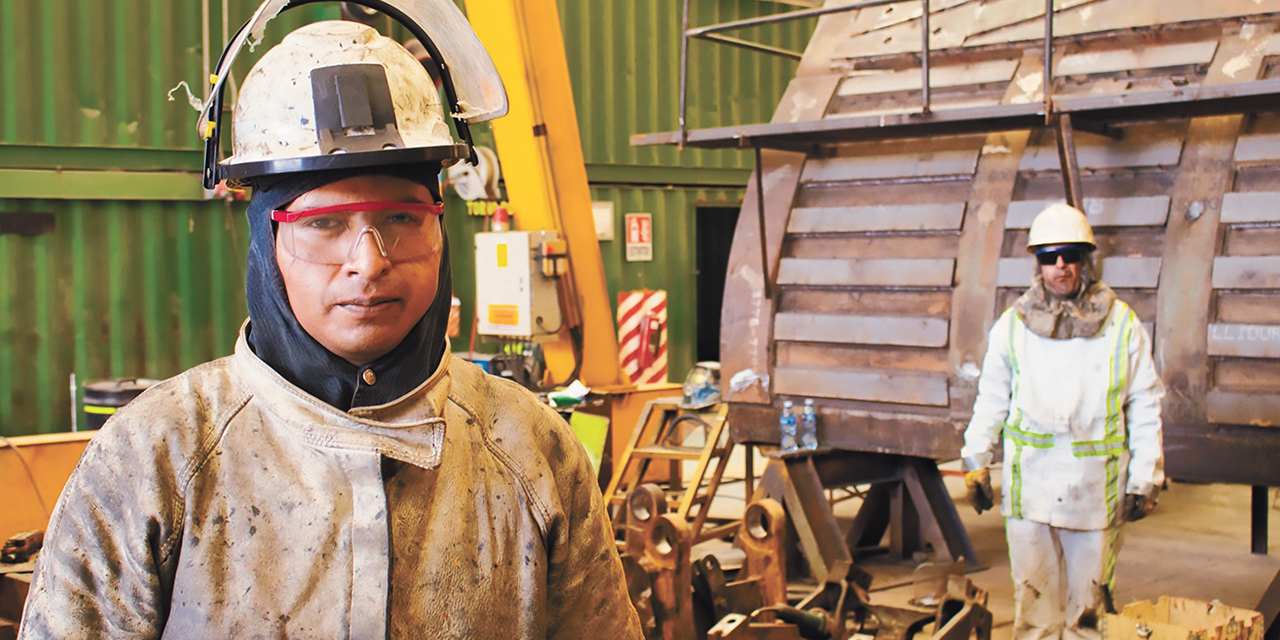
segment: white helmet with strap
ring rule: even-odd
[[[1027,249],[1028,253],[1034,253],[1041,247],[1064,245],[1087,245],[1090,250],[1097,249],[1092,229],[1085,214],[1080,210],[1064,203],[1054,203],[1045,208],[1033,221],[1029,231]]]
[[[207,189],[224,179],[236,182],[277,174],[353,167],[435,162],[444,166],[462,158],[475,159],[468,126],[506,114],[506,95],[492,62],[467,22],[450,0],[358,0],[356,4],[375,8],[397,19],[422,43],[437,67],[461,143],[453,140],[435,84],[424,65],[401,44],[360,23],[347,21],[318,22],[296,29],[263,56],[245,78],[235,104],[233,156],[219,161],[219,147],[222,92],[232,63],[248,38],[260,39],[267,22],[282,11],[306,2],[286,0],[266,0],[229,44],[211,81],[210,94],[198,126],[206,141],[204,182]]]

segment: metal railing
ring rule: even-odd
[[[701,39],[801,61],[801,53],[733,37],[721,35],[720,32],[840,13],[892,4],[899,4],[907,0],[873,0],[835,7],[827,7],[800,10],[706,26],[689,28],[689,8],[691,0],[684,0],[683,5],[679,111],[679,146],[683,148],[687,135],[687,98],[688,55],[690,39]],[[932,111],[930,72],[930,22],[931,12],[928,0],[921,0],[922,11],[921,18],[921,71],[922,115]],[[1052,69],[1054,0],[1045,0],[1043,59],[1044,67],[1044,84],[1043,88],[1046,123],[1052,118]]]

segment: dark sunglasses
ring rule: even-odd
[[[1039,264],[1046,266],[1056,264],[1060,256],[1064,264],[1075,264],[1081,262],[1084,257],[1084,252],[1079,249],[1069,248],[1041,252],[1036,254],[1036,258]]]

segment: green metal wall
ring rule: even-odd
[[[696,250],[697,232],[695,213],[698,206],[739,207],[743,196],[742,188],[711,189],[620,185],[595,185],[591,190],[593,202],[613,202],[615,240],[599,242],[611,307],[616,318],[618,292],[645,289],[666,290],[668,297],[668,344],[669,380],[681,382],[695,361],[695,346],[698,322],[719,323],[719,318],[697,318]],[[452,255],[454,291],[462,302],[462,335],[453,342],[454,352],[466,352],[469,346],[475,294],[474,234],[484,230],[484,217],[466,216],[463,203],[455,197],[448,197],[446,219]],[[624,216],[629,213],[649,213],[653,215],[653,260],[646,262],[625,261]],[[496,344],[477,339],[476,351],[492,352]],[[721,240],[726,243],[733,241],[730,235]]]
[[[194,364],[230,353],[244,311],[243,276],[247,238],[243,202],[206,201],[197,181],[203,154],[194,133],[195,113],[180,88],[170,101],[169,92],[185,79],[200,98],[206,57],[215,65],[223,40],[222,0],[209,0],[207,24],[201,0],[0,0],[0,215],[24,212],[53,213],[56,229],[38,237],[0,236],[0,436],[65,431],[72,420],[69,378],[168,377]],[[655,262],[624,263],[620,241],[601,243],[612,304],[618,291],[646,286],[670,291],[671,379],[680,380],[693,361],[694,307],[693,210],[700,204],[736,204],[751,161],[749,153],[631,149],[629,135],[677,128],[680,5],[668,0],[559,0],[588,169],[596,200],[614,200],[619,230],[624,213],[647,212],[655,215]],[[767,121],[795,66],[789,60],[696,41],[690,56],[690,125],[696,127]],[[474,275],[471,237],[482,225],[453,201],[448,217],[456,285],[469,317]],[[789,9],[757,0],[693,1],[695,26]],[[323,3],[288,12],[268,27],[267,43],[236,65],[241,78],[261,52],[294,27],[316,19],[337,17],[337,4]],[[802,49],[813,27],[811,21],[738,34],[796,50]],[[227,0],[229,29],[237,29],[257,5],[257,0]]]
[[[0,200],[0,215],[15,212],[53,212],[56,230],[39,236],[0,235],[0,297],[5,309],[0,315],[0,434],[19,435],[70,429],[71,423],[70,375],[74,372],[80,385],[92,379],[131,377],[167,377],[230,352],[240,323],[246,316],[243,287],[247,232],[241,207],[222,202],[169,202],[30,200]],[[79,413],[78,424],[85,425],[84,413]]]
[[[678,0],[558,0],[586,162],[590,165],[653,165],[707,168],[720,167],[751,168],[753,161],[751,153],[736,151],[683,150],[666,147],[630,147],[629,135],[678,130],[682,3]],[[793,60],[701,40],[690,41],[688,87],[688,123],[691,129],[768,121],[798,65]],[[758,0],[690,0],[690,26],[694,27],[795,10],[794,6]],[[807,45],[817,21],[810,19],[742,30],[727,34],[799,52]]]

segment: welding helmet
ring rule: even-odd
[[[401,22],[431,55],[424,63],[397,42],[356,21],[328,21],[306,25],[292,32],[262,57],[245,78],[239,90],[233,116],[233,154],[220,160],[220,144],[223,89],[233,61],[248,39],[261,40],[267,22],[281,12],[305,1],[266,0],[223,52],[198,126],[206,141],[204,183],[208,189],[224,179],[239,185],[260,177],[297,172],[429,162],[446,166],[461,158],[475,160],[468,125],[502,116],[507,110],[506,94],[492,62],[467,22],[451,0],[364,0],[354,3],[381,11]],[[461,141],[453,140],[437,89],[424,64],[435,65],[448,101],[448,116],[452,118]]]
[[[1054,203],[1045,208],[1033,221],[1029,231],[1027,249],[1028,253],[1036,253],[1038,248],[1065,245],[1082,245],[1090,251],[1097,249],[1092,229],[1085,214],[1080,210],[1064,203]]]
[[[720,364],[716,362],[705,361],[696,363],[693,369],[689,372],[683,385],[683,395],[679,406],[684,409],[698,410],[712,406],[721,402],[720,382]]]

